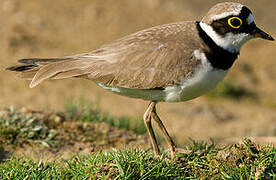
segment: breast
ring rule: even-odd
[[[179,84],[180,85],[168,87],[165,89],[166,93],[166,97],[165,101],[171,102],[182,101],[186,101],[192,99],[193,99],[206,93],[210,91],[215,88],[217,84],[223,80],[226,75],[228,71],[229,70],[224,70],[213,68],[211,64],[206,58],[205,54],[197,50],[194,53],[195,57],[201,59],[202,63],[189,75],[183,78]]]
[[[201,68],[194,76],[187,78],[184,79],[180,85],[166,88],[165,90],[166,92],[166,96],[165,101],[171,102],[184,101],[190,100],[200,96],[210,91],[215,88],[217,84],[223,80],[227,73],[227,71],[222,70],[218,70],[210,68],[206,69],[205,68]]]

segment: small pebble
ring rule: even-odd
[[[54,122],[58,124],[62,123],[62,118],[59,116],[55,116],[54,121],[56,121]]]
[[[20,112],[24,114],[28,113],[28,109],[26,107],[22,107],[20,111],[22,111]]]

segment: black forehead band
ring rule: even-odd
[[[241,12],[239,16],[241,19],[247,19],[250,14],[252,14],[252,13],[247,7],[243,6]]]

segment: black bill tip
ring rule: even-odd
[[[252,33],[254,37],[259,38],[266,39],[267,40],[274,41],[275,39],[270,35],[265,32],[257,27],[256,27],[253,32],[254,33]]]

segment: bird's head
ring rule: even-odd
[[[239,52],[242,45],[249,40],[255,38],[260,38],[268,40],[274,40],[273,37],[268,34],[256,26],[253,14],[247,7],[238,3],[226,2],[224,3],[220,3],[216,5],[210,9],[206,16],[204,16],[200,23],[201,28],[206,32],[217,45],[230,52],[237,53]]]

